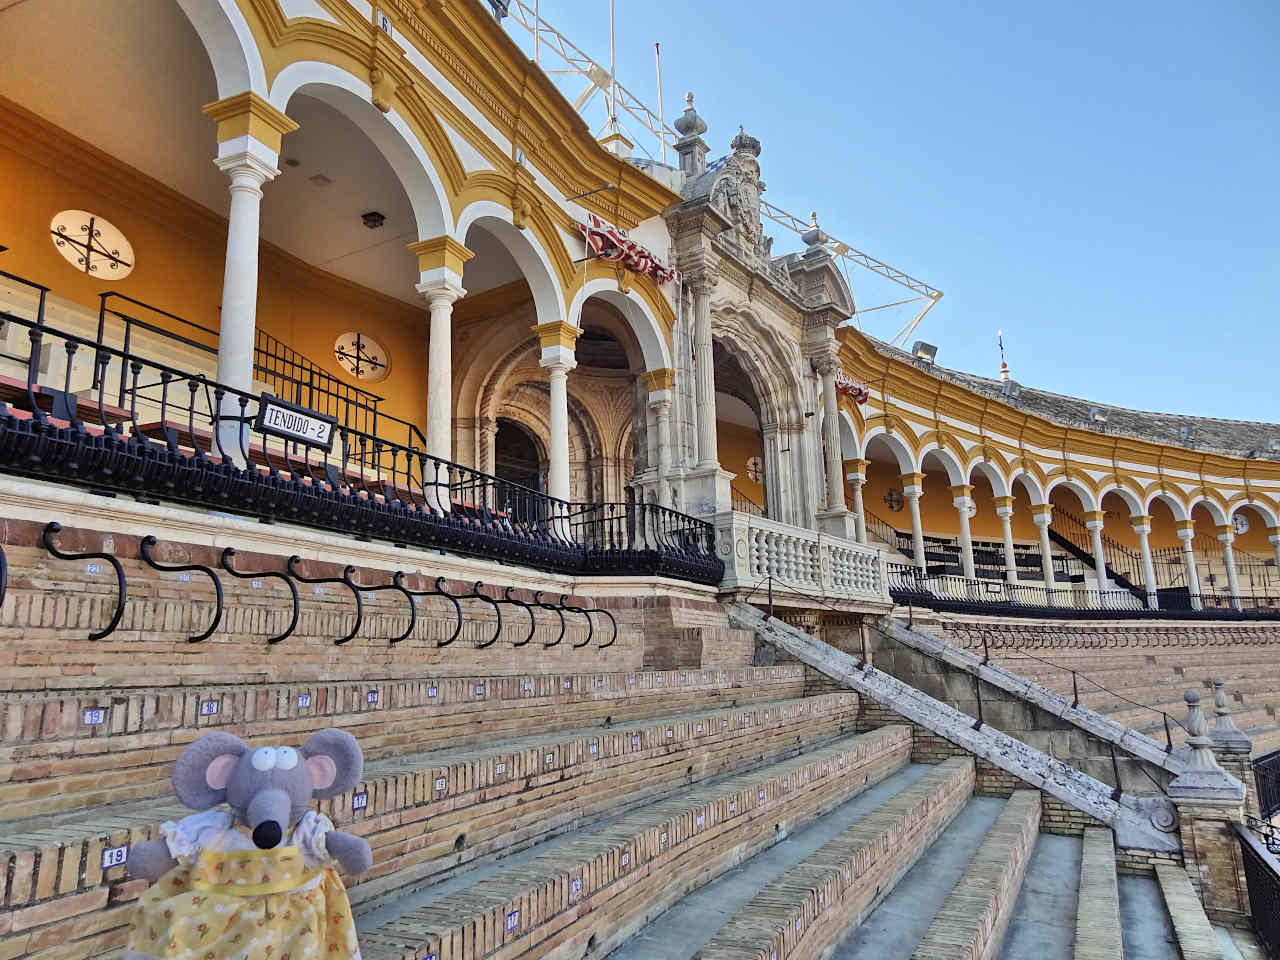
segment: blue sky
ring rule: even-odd
[[[766,199],[800,216],[815,208],[829,232],[943,290],[946,296],[924,320],[918,336],[939,345],[938,363],[993,376],[999,367],[995,330],[1002,327],[1013,376],[1027,385],[1136,408],[1279,422],[1280,331],[1275,294],[1280,275],[1280,5],[1270,0],[1080,2],[1060,4],[811,0],[796,4],[719,0],[617,0],[619,80],[651,104],[656,104],[652,42],[661,41],[667,123],[682,110],[685,89],[694,90],[713,158],[722,155],[740,123],[761,140]],[[541,0],[542,15],[607,67],[608,0]],[[887,310],[867,317],[869,331],[888,338],[906,318]],[[775,253],[796,248],[795,240],[777,227]]]

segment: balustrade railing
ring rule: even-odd
[[[729,513],[717,518],[716,541],[725,565],[724,587],[729,588],[751,588],[769,577],[794,585],[797,589],[840,600],[868,600],[886,602],[888,598],[882,555],[878,549],[823,533],[741,513]]]
[[[1280,811],[1280,750],[1276,750],[1255,759],[1252,764],[1258,792],[1260,812],[1262,818],[1269,821]]]
[[[0,326],[23,333],[4,337],[11,350],[25,339],[24,378],[0,376],[0,469],[101,490],[202,505],[270,521],[282,520],[354,535],[566,572],[658,572],[710,584],[718,582],[724,566],[716,556],[712,525],[660,507],[574,504],[427,454],[421,448],[350,426],[334,416],[272,396],[238,391],[200,374],[149,359],[116,345],[51,327],[38,306],[30,317],[0,310]],[[45,289],[31,284],[43,306]],[[72,381],[87,366],[89,375],[77,384]]]
[[[1240,847],[1242,864],[1250,906],[1251,921],[1256,937],[1269,957],[1280,957],[1280,862],[1265,842],[1244,824],[1234,823]]]

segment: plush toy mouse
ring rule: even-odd
[[[251,749],[237,737],[221,732],[206,733],[187,747],[176,762],[172,783],[182,804],[201,812],[161,826],[162,839],[134,845],[128,856],[127,869],[134,876],[156,881],[142,896],[131,930],[125,960],[321,960],[360,960],[357,938],[346,893],[333,861],[350,875],[368,870],[373,856],[364,839],[334,830],[332,821],[310,808],[312,799],[334,796],[353,788],[362,777],[363,759],[357,740],[345,731],[330,729],[317,732],[302,747],[268,746]],[[231,812],[212,809],[225,801]]]

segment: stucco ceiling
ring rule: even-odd
[[[226,177],[212,165],[216,151],[215,128],[199,108],[218,98],[212,68],[196,33],[174,0],[38,0],[0,9],[0,93],[224,217],[230,207]],[[281,175],[264,187],[261,237],[311,265],[421,307],[416,261],[405,245],[418,238],[407,195],[375,145],[335,107],[300,93],[286,107],[301,128],[285,137],[281,155]],[[493,236],[476,227],[466,241],[478,255],[467,267],[466,287],[474,294],[520,276],[514,261]],[[360,217],[373,210],[386,217],[382,227],[369,230]]]

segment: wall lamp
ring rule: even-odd
[[[918,339],[913,345],[911,353],[915,358],[923,361],[928,364],[934,364],[938,347],[937,346]]]

